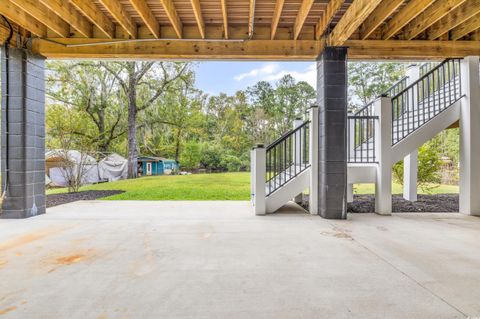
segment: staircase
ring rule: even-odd
[[[408,76],[402,79],[383,94],[381,98],[371,102],[347,117],[348,142],[347,159],[347,184],[378,182],[379,166],[390,167],[407,155],[416,150],[427,141],[460,119],[460,102],[462,95],[459,59],[448,59],[438,65],[426,64],[419,68],[420,78],[410,84]],[[272,213],[309,187],[311,170],[310,145],[316,145],[310,141],[312,136],[309,131],[319,128],[311,128],[312,118],[287,133],[262,150],[257,149],[252,152],[252,171],[255,176],[252,180],[252,197],[256,212]],[[258,178],[259,173],[263,178]]]

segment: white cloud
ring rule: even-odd
[[[276,63],[266,63],[259,68],[253,69],[248,72],[240,74],[234,77],[235,81],[240,81],[249,80],[249,82],[253,82],[264,81],[273,82],[278,80],[285,75],[289,74],[298,81],[305,81],[314,87],[316,86],[316,68],[315,63],[313,63],[303,70],[294,70],[282,69],[280,64]]]

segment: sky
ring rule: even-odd
[[[222,92],[230,95],[239,90],[243,90],[259,81],[268,81],[273,84],[284,75],[290,74],[298,81],[306,81],[315,88],[316,75],[315,62],[238,62],[216,61],[211,61],[207,62],[198,62],[196,65],[196,86],[207,94],[216,95]]]

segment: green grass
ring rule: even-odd
[[[247,172],[237,173],[203,174],[185,175],[145,177],[132,180],[124,180],[115,182],[98,184],[82,187],[81,190],[124,190],[124,193],[104,198],[110,200],[250,200],[250,174]],[[430,194],[449,193],[458,193],[458,186],[448,185],[440,185],[431,190]],[[354,189],[356,194],[374,194],[374,184],[357,184]],[[53,189],[47,190],[47,194],[64,193],[68,190],[64,188]],[[396,194],[402,194],[402,187],[398,184],[393,184],[393,192]],[[419,188],[420,195],[426,193]]]
[[[115,182],[90,185],[82,187],[80,191],[87,190],[124,190],[124,193],[104,198],[110,200],[250,200],[250,173],[229,173],[205,174],[143,177],[132,180],[123,180]],[[68,190],[64,188],[53,189],[47,190],[47,194],[64,193]]]
[[[432,187],[428,192],[419,187],[417,192],[420,194],[441,194],[458,193],[459,189],[457,185],[445,185],[428,185]],[[354,184],[354,194],[374,194],[375,190],[375,184]],[[393,182],[392,189],[394,194],[402,194],[403,190],[401,185]]]

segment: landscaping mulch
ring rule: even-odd
[[[51,207],[68,203],[83,200],[94,200],[123,193],[125,191],[117,190],[91,190],[87,191],[82,191],[75,193],[71,193],[53,194],[47,195],[46,206]]]
[[[393,195],[392,200],[392,211],[397,213],[402,212],[406,213],[413,212],[421,213],[436,212],[459,212],[459,198],[458,194],[437,194],[433,195],[418,195],[418,200],[415,202],[406,201],[401,195]],[[354,200],[352,203],[348,203],[348,213],[373,213],[375,210],[375,195],[354,195]],[[304,208],[308,209],[308,197],[304,195],[305,196],[303,204]]]

